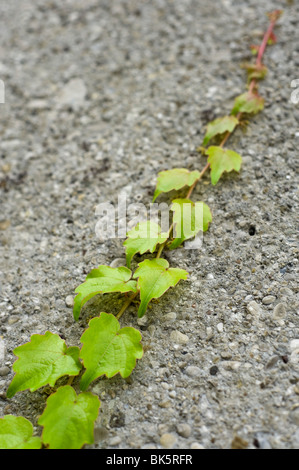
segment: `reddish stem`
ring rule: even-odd
[[[270,14],[269,15],[270,19],[270,23],[268,28],[264,35],[262,42],[258,49],[258,53],[256,61],[256,66],[261,66],[262,64],[262,58],[266,49],[268,41],[273,33],[273,30],[276,23],[282,12],[280,10],[276,10]],[[252,79],[249,86],[249,93],[252,93],[255,88],[257,83],[257,79]]]
[[[209,168],[210,164],[211,163],[207,163],[203,169],[200,173],[199,177],[193,184],[190,188],[186,196],[186,199],[189,199],[195,187],[198,182],[202,177],[208,168]]]
[[[280,10],[276,10],[269,14],[270,24],[264,36],[263,40],[259,49],[257,58],[256,65],[261,65],[261,61],[267,45],[267,43],[271,35],[276,22],[280,16],[282,12]],[[208,169],[210,167],[210,163],[206,163],[198,178],[190,188],[186,196],[187,200],[190,197],[197,184],[202,177]],[[132,295],[126,302],[116,316],[117,319],[121,319],[120,318],[138,294],[138,292]],[[219,146],[223,148],[226,142],[233,132],[228,131],[225,135]],[[163,244],[161,244],[157,253],[156,258],[160,258],[161,255],[168,241],[167,239]],[[256,86],[256,79],[252,79],[249,88],[249,92],[253,92],[253,91]],[[238,113],[236,117],[240,120],[242,113]],[[173,230],[173,222],[169,230],[169,234]]]

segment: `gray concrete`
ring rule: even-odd
[[[206,160],[196,152],[209,120],[230,111],[234,97],[244,90],[245,74],[239,63],[251,59],[249,44],[258,43],[268,20],[264,13],[280,6],[285,12],[276,31],[279,43],[266,51],[265,63],[270,71],[259,89],[266,100],[265,111],[252,119],[246,132],[238,130],[227,145],[244,156],[241,173],[223,177],[215,188],[205,178],[194,193],[194,200],[204,200],[211,208],[214,220],[200,250],[176,250],[164,254],[172,266],[186,268],[190,278],[152,304],[142,323],[138,325],[135,306],[130,307],[120,323],[141,328],[146,352],[129,379],[96,380],[89,388],[103,401],[95,432],[96,448],[229,448],[238,442],[251,448],[299,448],[298,326],[296,269],[298,265],[298,194],[297,161],[299,104],[291,103],[291,80],[298,78],[298,3],[285,1],[229,0],[210,2],[203,0],[114,0],[34,1],[14,0],[0,3],[0,77],[5,83],[5,104],[0,104],[1,117],[0,162],[1,213],[0,217],[1,269],[0,350],[6,354],[0,365],[0,415],[10,413],[27,417],[36,425],[50,390],[46,387],[34,393],[23,392],[8,401],[4,394],[13,376],[14,348],[29,340],[31,335],[49,330],[67,339],[67,345],[77,345],[90,317],[104,310],[116,314],[123,302],[118,294],[89,303],[77,324],[72,319],[72,296],[88,271],[100,264],[121,264],[124,253],[121,240],[99,240],[95,234],[97,204],[107,201],[116,204],[119,193],[125,189],[129,202],[150,203],[158,171],[175,167],[202,169]]]

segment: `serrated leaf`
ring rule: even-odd
[[[222,134],[227,131],[232,132],[239,123],[239,120],[234,116],[225,116],[216,119],[208,124],[206,133],[203,142],[203,146],[205,147],[211,139],[217,135]]]
[[[264,99],[259,95],[254,93],[246,92],[236,97],[234,104],[234,106],[231,112],[232,115],[237,115],[235,114],[242,113],[255,114],[260,111],[263,110],[264,106]]]
[[[131,272],[128,268],[124,267],[113,268],[105,265],[100,265],[97,269],[93,269],[87,276],[85,282],[78,286],[75,291],[79,295],[75,296],[73,314],[75,320],[78,320],[82,308],[85,303],[93,297],[98,294],[117,292],[125,293],[126,292],[136,292],[136,282],[131,279]]]
[[[169,249],[175,249],[186,240],[194,237],[200,231],[206,232],[208,229],[209,224],[212,220],[212,216],[208,205],[202,202],[197,202],[195,203],[189,199],[174,199],[171,208],[173,212],[174,233],[174,239],[169,246]]]
[[[0,419],[0,449],[41,449],[41,439],[38,437],[33,437],[33,427],[30,421],[29,421],[23,417],[18,417],[11,415],[7,415]]]
[[[207,161],[210,163],[211,171],[211,181],[213,185],[216,185],[221,176],[224,172],[229,172],[233,170],[239,172],[241,165],[242,161],[242,157],[238,153],[231,150],[224,149],[218,146],[210,146],[205,153],[209,156]]]
[[[7,397],[10,398],[20,391],[28,389],[32,392],[47,384],[54,386],[57,379],[65,375],[69,375],[73,376],[78,375],[82,367],[79,358],[79,348],[75,347],[67,347],[65,343],[59,336],[48,331],[43,335],[33,335],[30,342],[18,347],[14,350],[14,354],[20,358],[14,363],[13,369],[16,373],[7,391]]]
[[[71,386],[67,385],[60,388],[48,398],[46,407],[43,413],[39,419],[38,424],[44,427],[42,435],[43,443],[47,445],[51,449],[79,449],[85,444],[92,444],[94,441],[93,433],[94,423],[97,418],[100,405],[98,397],[88,392],[77,394]]]
[[[196,170],[191,172],[184,168],[176,168],[158,173],[157,186],[154,194],[153,201],[163,192],[168,192],[172,190],[178,190],[186,186],[192,186],[199,177],[200,177],[200,173]]]
[[[168,238],[168,233],[161,233],[161,229],[158,224],[150,221],[138,223],[137,225],[133,230],[129,231],[127,235],[128,237],[123,244],[126,250],[126,258],[128,267],[130,268],[131,261],[135,254],[138,253],[143,254],[148,251],[152,253],[154,252],[158,244],[164,243]]]
[[[158,258],[160,259],[145,260],[139,264],[137,269],[134,274],[134,278],[138,278],[138,287],[140,290],[140,295],[141,301],[138,312],[138,317],[141,317],[145,314],[148,304],[152,299],[161,297],[169,288],[175,286],[181,279],[186,279],[188,274],[185,270],[177,268],[169,268],[169,263],[164,259]]]
[[[136,364],[136,360],[141,358],[143,354],[142,346],[140,343],[141,339],[141,335],[139,331],[131,327],[125,327],[121,329],[118,321],[113,315],[102,312],[99,317],[93,318],[89,323],[89,328],[82,334],[81,341],[83,344],[80,355],[83,360],[86,371],[83,376],[80,384],[81,390],[86,390],[91,382],[100,376],[105,375],[109,378],[119,373],[124,379],[130,375]]]

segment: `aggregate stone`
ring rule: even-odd
[[[178,315],[174,312],[170,312],[166,314],[162,317],[162,319],[161,320],[166,323],[166,322],[168,323],[172,323],[176,320],[177,316]]]
[[[70,295],[65,298],[65,303],[67,307],[72,308],[74,304],[74,297]]]
[[[262,300],[262,302],[264,305],[268,305],[273,303],[276,299],[276,297],[272,295],[267,295],[269,296],[265,296]]]
[[[87,91],[85,84],[83,80],[79,78],[76,78],[69,81],[62,89],[57,97],[57,101],[59,106],[69,105],[75,107],[77,107],[83,104],[86,96]]]
[[[177,431],[179,435],[185,438],[189,438],[192,432],[191,426],[189,424],[185,423],[181,423],[177,425]]]
[[[195,377],[200,376],[201,372],[201,370],[200,368],[196,366],[191,366],[191,365],[186,368],[186,374],[191,377]]]
[[[299,364],[299,347],[298,349],[294,349],[291,354],[290,357],[290,362],[294,364]]]
[[[123,258],[116,258],[110,263],[110,267],[115,268],[123,266],[126,266],[126,260]]]
[[[293,339],[290,341],[290,345],[289,346],[291,351],[295,351],[295,350],[299,349],[299,339]]]
[[[177,330],[173,330],[170,335],[170,339],[175,343],[181,344],[185,344],[188,343],[189,339],[188,336],[181,332]]]
[[[293,422],[298,426],[299,426],[299,407],[298,405],[295,409],[290,412],[290,417]]]
[[[137,322],[139,326],[146,326],[148,322],[148,318],[145,314],[143,317],[139,318],[138,318]]]
[[[262,312],[262,310],[258,303],[254,301],[251,301],[247,306],[247,310],[248,312],[256,317],[258,317]]]
[[[286,316],[287,310],[285,304],[281,303],[280,303],[276,305],[273,311],[273,318],[276,319],[282,319]]]
[[[267,437],[262,433],[257,433],[256,436],[258,447],[260,449],[271,449],[272,447]]]
[[[120,444],[122,440],[120,436],[115,436],[109,439],[109,444],[112,446],[116,446]]]
[[[238,361],[222,361],[221,366],[225,369],[229,371],[235,371],[239,369],[241,365],[242,364]]]
[[[1,367],[0,370],[0,376],[4,376],[8,375],[10,371],[9,367],[5,366],[3,367]]]
[[[20,318],[17,316],[15,316],[8,319],[8,325],[12,325],[18,322]]]
[[[85,304],[78,323],[73,320],[71,298],[88,273],[100,265],[126,266],[123,242],[137,215],[148,217],[158,172],[172,168],[203,169],[207,158],[198,152],[210,120],[230,113],[235,96],[246,90],[246,72],[239,64],[253,60],[249,45],[258,43],[267,23],[266,13],[278,7],[275,0],[248,0],[213,2],[202,0],[115,0],[107,3],[90,0],[68,2],[36,0],[13,0],[0,3],[0,77],[5,85],[5,101],[1,106],[0,173],[0,366],[10,369],[16,358],[12,350],[29,341],[32,335],[51,331],[65,339],[67,346],[81,346],[80,339],[90,319],[102,311],[117,314],[127,297],[120,293],[101,295]],[[190,276],[149,305],[144,323],[137,320],[137,297],[120,319],[121,327],[134,327],[141,331],[144,355],[127,381],[119,375],[94,381],[91,391],[100,397],[102,405],[97,424],[108,432],[100,432],[91,449],[113,448],[113,443],[123,448],[153,446],[161,449],[160,435],[171,434],[163,442],[176,448],[230,448],[236,433],[253,447],[255,438],[274,448],[299,448],[298,417],[298,265],[298,134],[299,104],[291,102],[292,80],[297,78],[299,2],[284,2],[280,26],[276,29],[277,43],[267,49],[263,60],[269,72],[258,88],[265,101],[264,110],[250,118],[245,130],[238,128],[226,145],[243,156],[241,172],[225,173],[214,187],[207,172],[192,193],[192,200],[208,203],[214,219],[202,237],[201,248],[164,250],[162,254],[172,267],[186,269]],[[11,413],[29,418],[35,425],[46,404],[44,394],[21,392],[8,401],[0,399],[0,416]],[[115,222],[113,236],[106,235],[99,205],[109,203],[106,221]],[[169,204],[174,197],[187,197],[184,189],[159,196],[158,202]],[[177,433],[176,424],[187,423],[193,431],[188,438]],[[133,257],[132,270],[144,259],[155,256],[149,252]],[[8,374],[1,377],[2,398],[8,387]],[[126,201],[125,225],[118,203]],[[78,379],[72,383],[79,393]],[[159,407],[164,401],[172,406]],[[163,433],[157,430],[165,422]]]
[[[190,446],[190,449],[205,449],[205,447],[201,444],[197,442],[193,442]]]
[[[217,366],[212,366],[210,369],[210,374],[212,375],[216,375],[218,371],[219,370]]]
[[[160,443],[162,447],[169,449],[173,448],[177,440],[177,438],[174,434],[168,433],[164,433],[160,438]]]

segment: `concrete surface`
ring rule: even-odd
[[[98,395],[103,403],[96,427],[94,448],[279,448],[299,448],[298,321],[298,286],[296,277],[298,262],[298,174],[299,104],[291,102],[291,81],[298,78],[298,4],[286,1],[228,0],[209,2],[204,0],[22,1],[0,2],[0,77],[5,85],[5,104],[0,104],[1,117],[0,162],[1,213],[0,218],[0,257],[1,275],[0,326],[2,361],[0,368],[0,415],[11,413],[29,418],[41,433],[36,420],[43,410],[49,389],[20,393],[8,401],[4,394],[13,376],[14,348],[29,340],[31,335],[49,330],[64,337],[69,345],[77,345],[90,317],[104,310],[117,313],[123,303],[119,294],[91,301],[77,324],[72,317],[72,300],[76,286],[84,281],[86,273],[99,264],[120,265],[125,260],[121,239],[101,240],[95,235],[97,204],[107,201],[115,205],[122,190],[130,203],[150,204],[158,171],[178,167],[203,169],[205,159],[197,153],[208,121],[230,111],[235,96],[244,91],[245,75],[239,64],[252,58],[248,45],[259,42],[267,23],[266,12],[281,7],[285,11],[277,29],[278,44],[268,49],[264,61],[270,70],[259,90],[266,100],[266,110],[252,119],[246,132],[238,129],[227,146],[243,155],[241,174],[227,175],[213,188],[207,177],[197,186],[193,199],[207,201],[214,215],[201,250],[178,250],[164,253],[171,265],[187,269],[190,278],[152,304],[146,316],[138,325],[135,306],[131,306],[120,323],[141,329],[146,352],[129,379],[95,380],[89,389]]]

